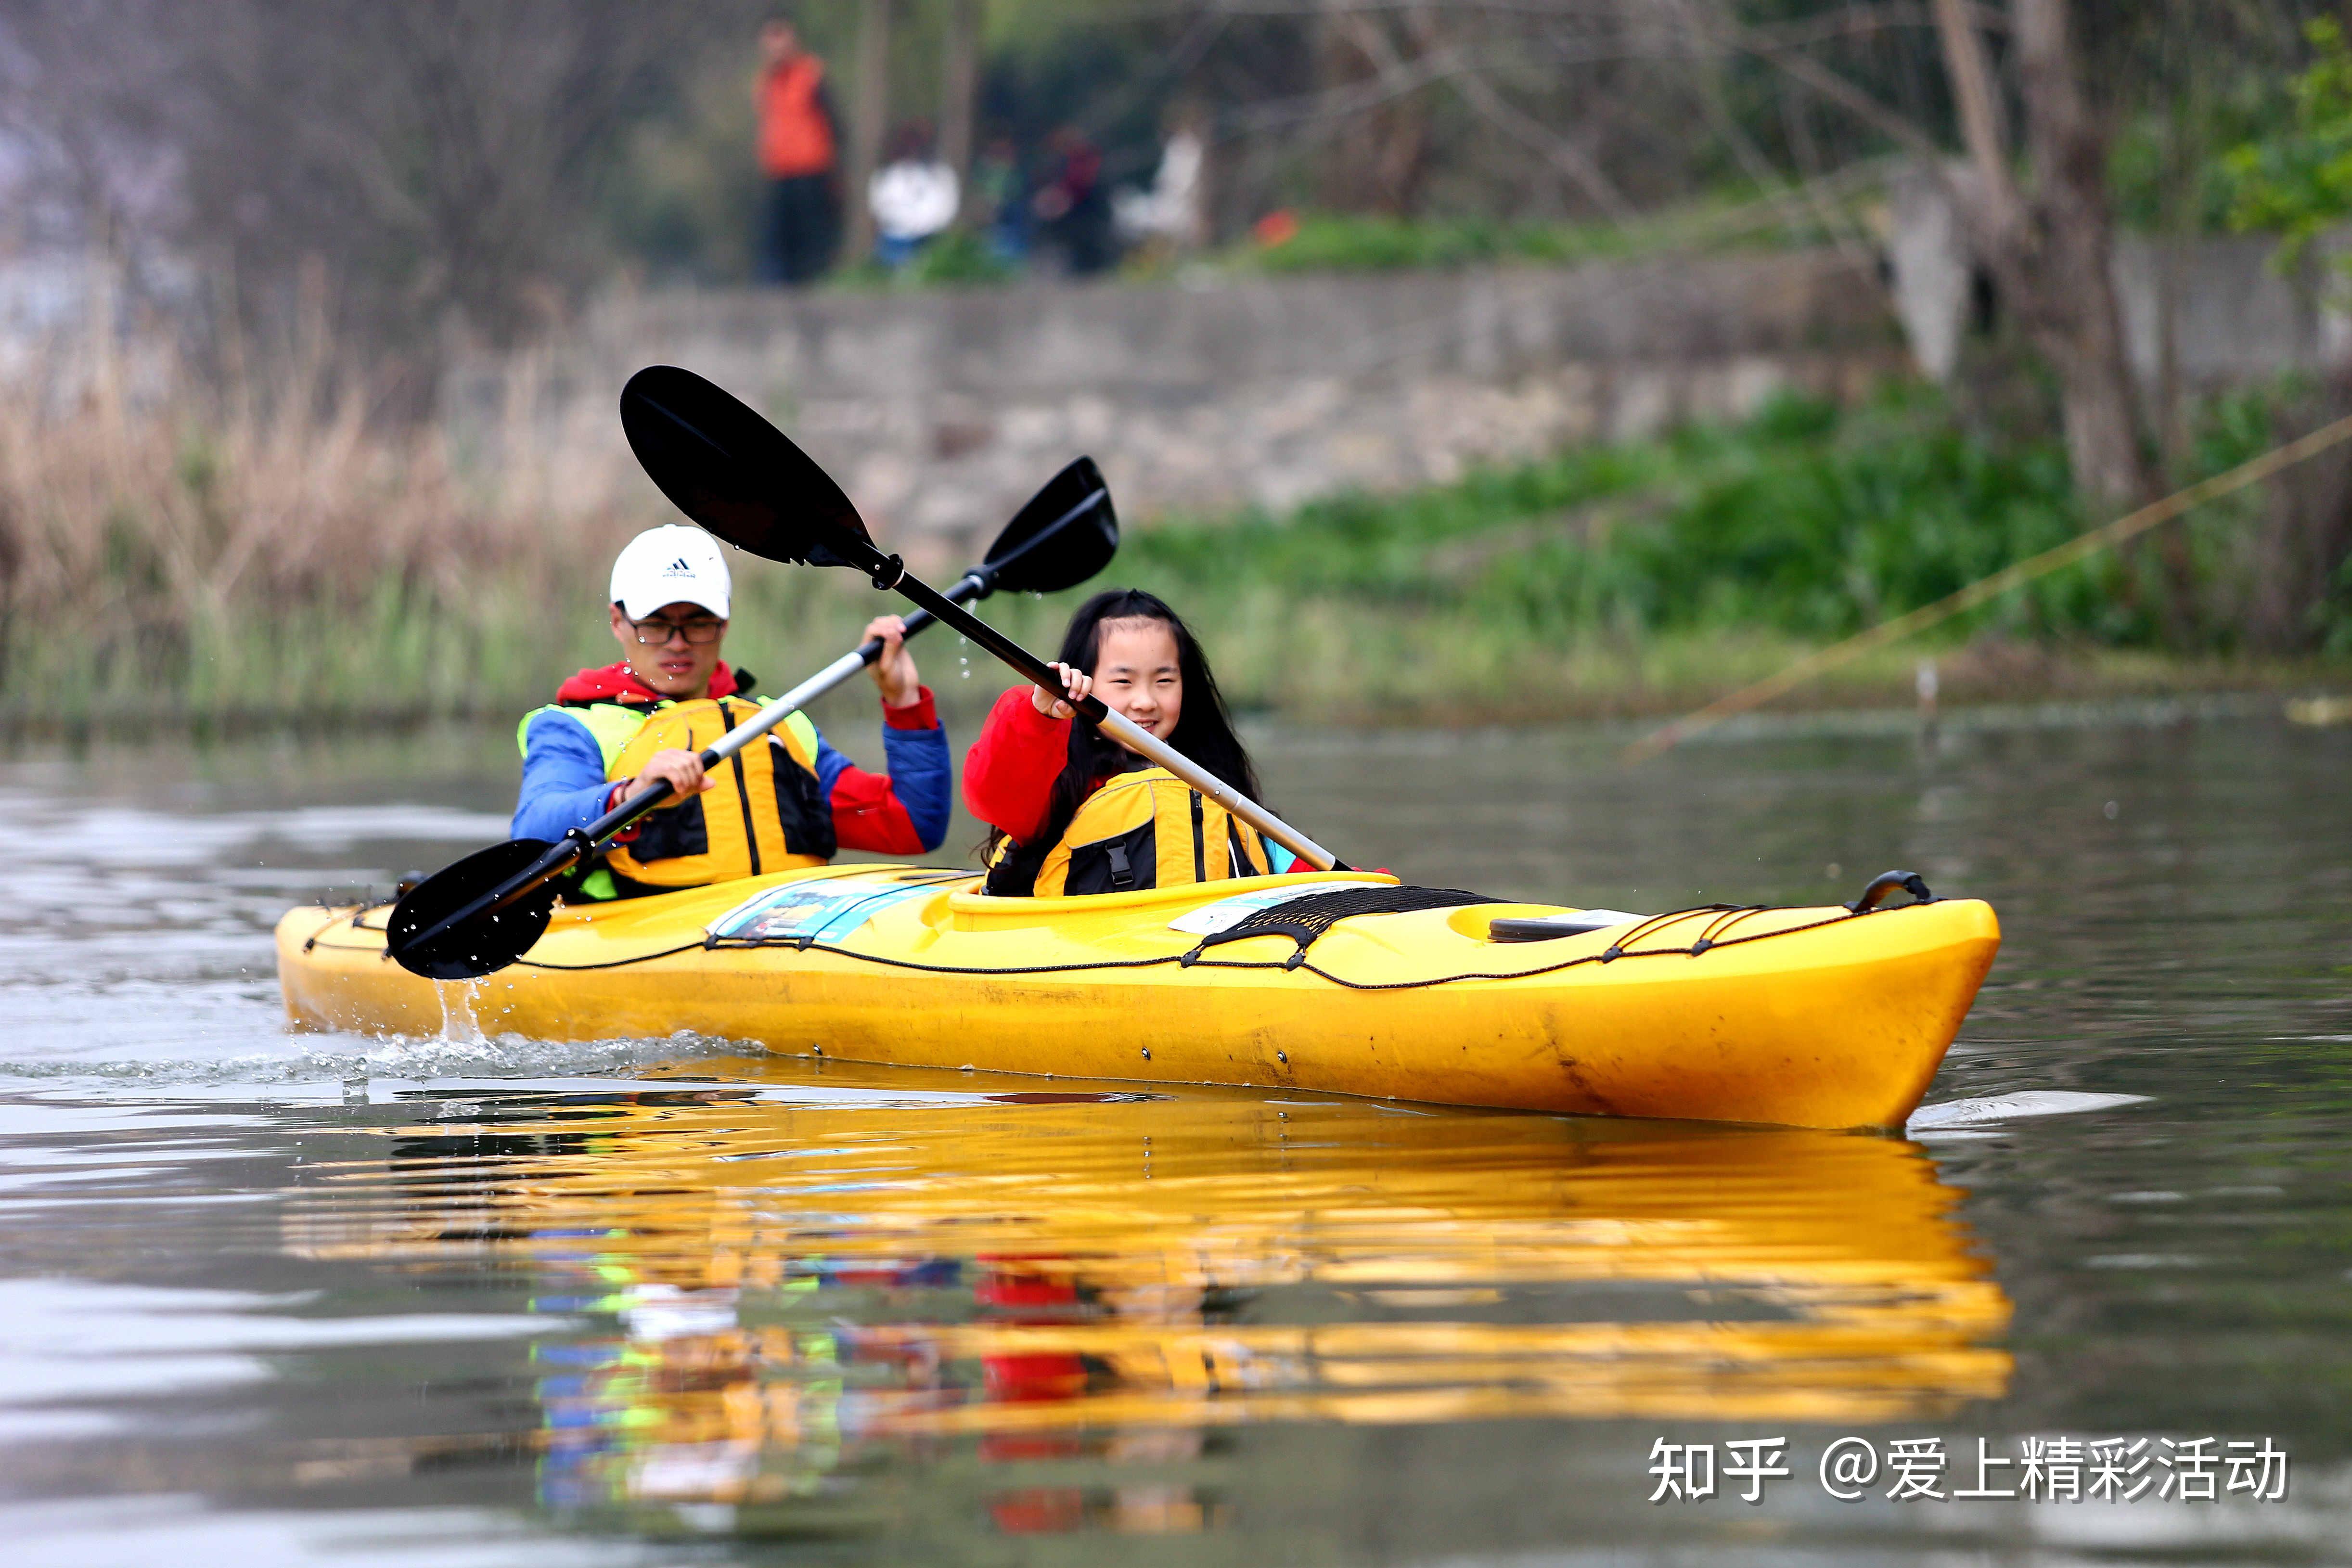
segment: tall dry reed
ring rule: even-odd
[[[607,450],[533,426],[530,378],[515,376],[506,407],[403,423],[381,416],[366,370],[336,348],[314,294],[283,352],[262,362],[234,342],[208,345],[203,372],[174,328],[118,321],[102,289],[77,330],[0,349],[0,729],[39,731],[84,726],[515,713],[542,701],[569,669],[614,658],[602,607],[612,552],[634,530],[676,518],[635,472],[615,423]],[[898,607],[850,575],[753,564],[739,571],[730,653],[781,689],[854,643],[866,617]],[[993,676],[958,651],[927,651],[949,702],[985,700]],[[999,604],[1010,625],[1038,631],[1059,606]]]
[[[555,518],[538,501],[537,488],[504,473],[460,474],[445,429],[375,418],[366,375],[335,353],[320,311],[293,333],[293,349],[255,370],[228,344],[226,374],[199,375],[175,332],[155,323],[119,323],[101,288],[78,329],[18,347],[0,378],[0,713],[18,725],[149,717],[450,711],[501,707],[546,688],[546,668],[593,625],[576,612],[596,602],[590,567],[630,521],[618,516]]]

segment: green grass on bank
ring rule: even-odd
[[[1705,197],[1622,221],[1515,220],[1479,216],[1397,216],[1307,209],[1272,214],[1232,242],[1203,253],[1180,253],[1157,241],[1134,247],[1119,264],[1120,276],[1139,282],[1199,274],[1241,276],[1441,271],[1482,265],[1571,266],[1591,262],[1735,250],[1797,249],[1845,240],[1864,225],[1865,185],[1832,196],[1843,216],[1833,231],[1817,211],[1748,187],[1726,186]],[[979,234],[960,228],[927,245],[906,268],[894,271],[870,258],[837,268],[825,287],[852,292],[1006,284],[1030,275],[1030,265],[1007,262]]]
[[[1948,594],[2007,564],[2063,542],[2086,526],[2054,441],[1997,445],[1970,436],[1932,394],[1899,387],[1851,412],[1811,399],[1782,398],[1743,424],[1695,427],[1661,440],[1573,449],[1543,462],[1474,473],[1456,484],[1394,498],[1343,497],[1309,504],[1290,516],[1179,521],[1135,534],[1118,572],[1163,592],[1198,624],[1234,698],[1249,705],[1330,713],[1479,717],[1656,710],[1759,678],[1805,651]],[[2158,593],[2149,562],[2106,556],[2054,574],[1953,625],[1927,650],[1989,633],[2010,641],[2132,650],[2155,643]],[[2187,523],[2211,605],[2204,655],[2229,654],[2228,617],[2252,497],[2203,510]],[[2268,444],[2257,400],[2213,409],[2197,456],[2201,471],[2217,471]],[[1916,647],[1863,668],[1864,679],[1880,681]]]
[[[601,540],[574,562],[487,571],[452,585],[388,575],[368,603],[248,605],[227,616],[196,613],[177,623],[131,623],[89,637],[57,636],[20,619],[7,625],[5,683],[0,683],[0,727],[37,731],[91,725],[112,730],[150,721],[232,728],[280,721],[358,723],[521,712],[551,699],[555,684],[579,667],[610,663],[620,655],[605,627],[603,597],[611,549]],[[780,569],[742,573],[731,651],[771,685],[784,685],[838,656],[877,606],[870,587],[860,597],[836,574]]]
[[[1770,673],[1802,653],[1924,603],[2072,536],[2085,526],[2054,441],[1992,442],[1969,434],[1934,395],[1896,387],[1858,409],[1786,397],[1742,423],[1696,427],[1654,440],[1582,447],[1401,496],[1329,498],[1288,513],[1164,520],[1129,528],[1119,560],[1100,583],[1144,585],[1170,599],[1199,629],[1238,705],[1313,718],[1469,721],[1675,710]],[[411,566],[362,602],[240,603],[232,611],[92,622],[92,635],[62,636],[24,616],[6,622],[0,717],[19,729],[169,720],[204,723],[516,713],[541,701],[568,670],[616,656],[599,611],[607,552],[604,541],[513,555],[507,566],[457,575]],[[2139,689],[2186,666],[2157,656],[2155,562],[2146,552],[2129,561],[2097,556],[1973,614],[1924,644],[1893,650],[1819,693],[1830,700],[1893,695],[1919,655],[1965,644],[2103,658]],[[850,574],[781,569],[743,572],[730,653],[777,690],[837,655],[884,602]],[[2228,658],[2260,497],[2251,492],[2187,520],[2201,595],[2203,679]],[[2252,394],[2209,408],[2200,424],[2195,469],[2213,473],[2270,445],[2271,405]],[[927,677],[952,708],[975,709],[1004,683],[1003,672],[937,632],[919,652]],[[1041,650],[1055,643],[1075,595],[992,601],[990,618]],[[2034,660],[2003,654],[1979,685],[2032,684]],[[2327,629],[2337,655],[2352,654],[2352,614],[2339,605]]]
[[[1506,260],[1559,265],[1623,256],[1637,248],[1637,241],[1622,226],[1518,223],[1477,218],[1400,218],[1375,214],[1309,213],[1297,216],[1294,228],[1270,243],[1255,240],[1227,254],[1234,268],[1275,273],[1349,272],[1445,268]]]
[[[1414,216],[1308,210],[1268,218],[1251,236],[1213,257],[1211,264],[1238,272],[1314,273],[1440,269],[1498,263],[1559,266],[1655,254],[1725,248],[1790,248],[1824,243],[1833,237],[1811,214],[1793,217],[1789,206],[1752,190],[1727,186],[1711,196],[1622,222],[1516,221],[1475,216]]]

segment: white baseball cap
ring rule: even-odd
[[[610,597],[631,619],[643,619],[666,605],[683,601],[702,606],[722,620],[729,616],[732,578],[717,539],[698,527],[673,524],[656,527],[637,535],[618,553],[611,574]]]

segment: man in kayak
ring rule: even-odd
[[[731,596],[730,573],[714,538],[698,528],[668,524],[640,534],[621,551],[611,574],[609,622],[625,658],[612,666],[583,670],[561,685],[554,702],[526,715],[518,731],[524,772],[512,828],[515,837],[552,841],[632,797],[666,784],[676,796],[625,831],[573,896],[592,899],[633,896],[826,862],[841,848],[906,857],[937,848],[948,828],[952,775],[947,738],[894,616],[877,617],[865,632],[886,645],[871,669],[882,699],[887,773],[867,773],[848,761],[799,712],[709,774],[697,753],[758,710],[751,676],[721,660]]]

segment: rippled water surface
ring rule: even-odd
[[[1885,725],[1766,729],[1627,773],[1593,733],[1266,737],[1270,794],[1342,853],[1439,885],[1639,910],[1718,900],[1822,902],[1895,865],[1999,908],[2005,951],[1907,1139],[1575,1119],[1246,1092],[811,1065],[684,1037],[559,1046],[511,1039],[377,1040],[285,1031],[267,933],[282,909],[503,837],[512,759],[497,736],[19,753],[0,761],[16,895],[0,964],[0,1523],[10,1563],[1472,1563],[2344,1560],[2352,1553],[2352,731],[2294,727],[2254,710],[1956,725],[1930,740]],[[1950,1498],[1991,1457],[2054,1436],[2137,1440],[2151,1483],[2198,1437],[2287,1453],[2285,1498],[2060,1502]],[[1939,1439],[1944,1500],[1832,1500],[1818,1475],[1825,1448]],[[1787,1477],[1653,1505],[1654,1445],[1783,1437]]]

